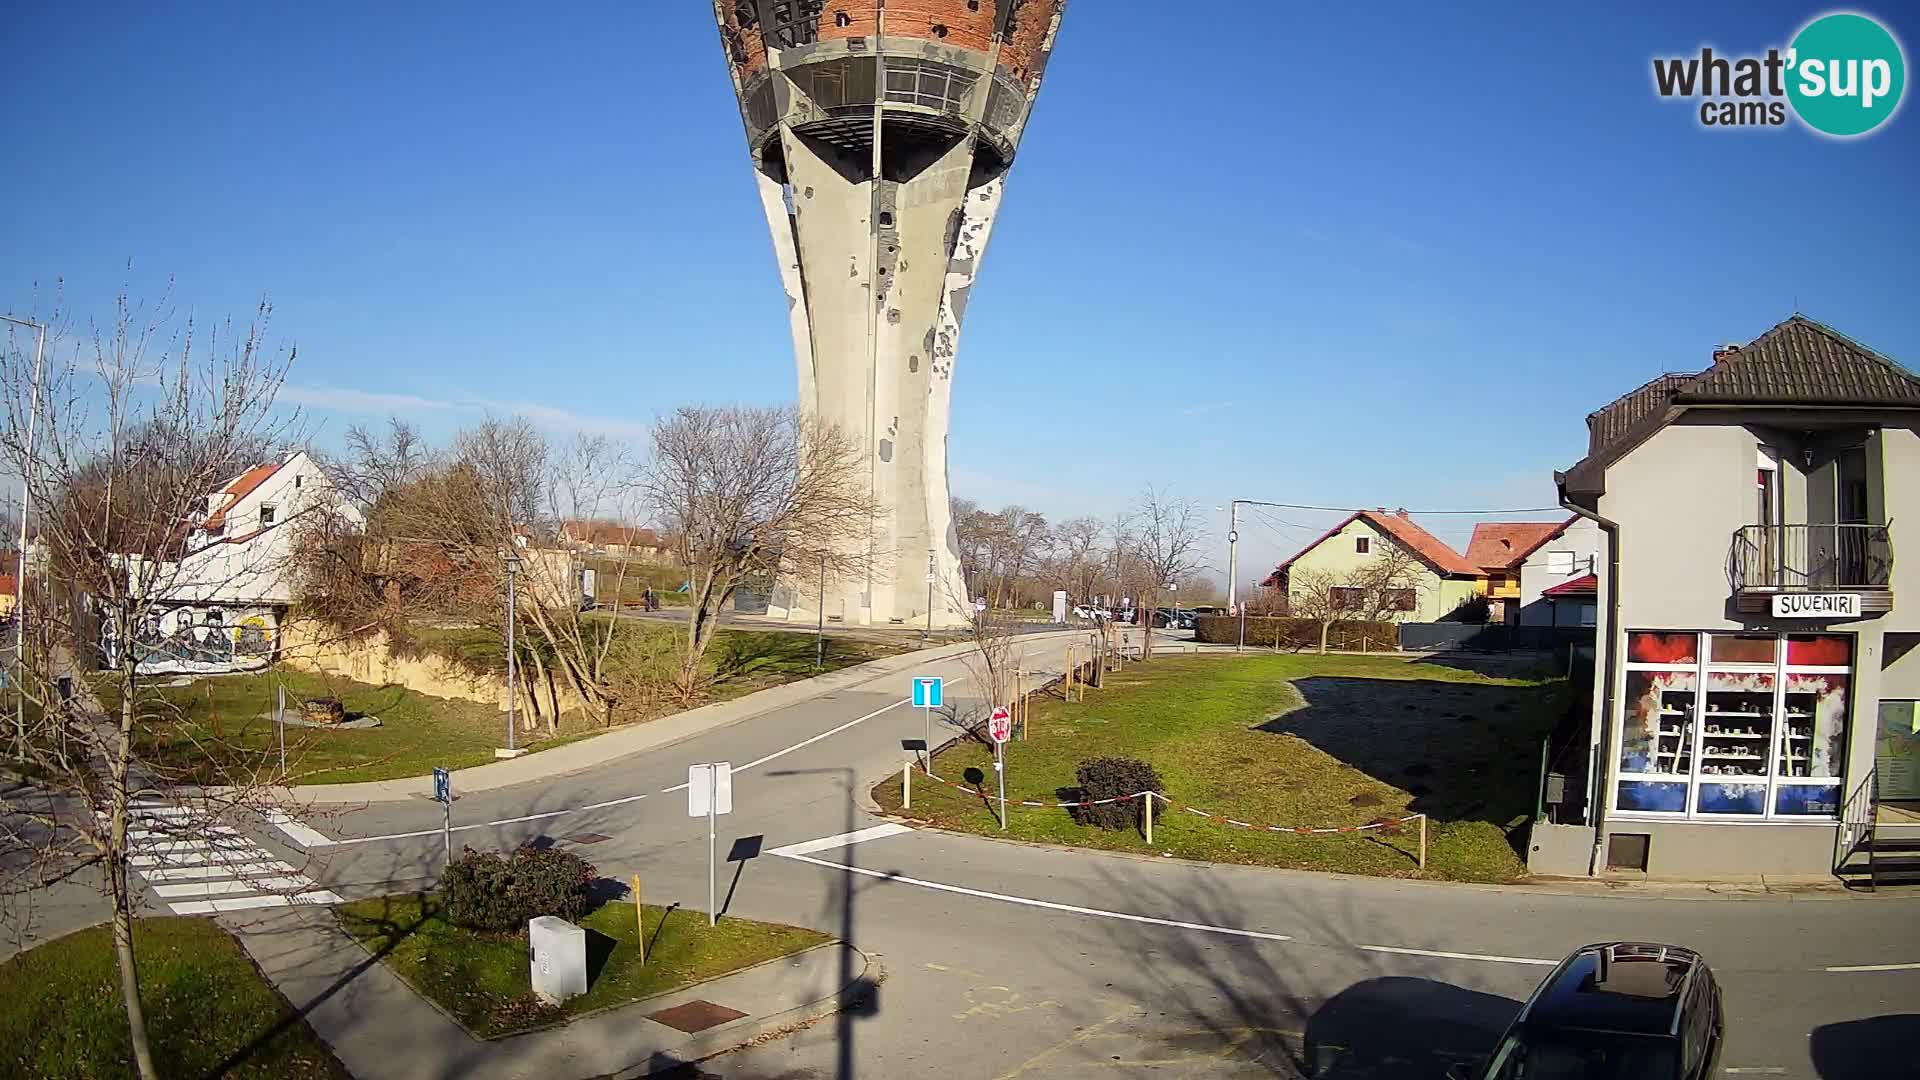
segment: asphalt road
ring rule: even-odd
[[[1616,938],[1663,940],[1698,948],[1722,975],[1729,1012],[1728,1074],[1818,1078],[1920,1076],[1920,909],[1911,898],[1835,896],[1662,899],[1352,878],[1056,850],[911,829],[806,851],[778,850],[872,828],[857,792],[905,761],[902,741],[926,738],[926,716],[904,704],[906,686],[866,685],[551,782],[461,797],[454,806],[455,846],[495,847],[542,838],[577,849],[611,878],[642,874],[647,901],[706,909],[707,822],[688,818],[684,790],[688,763],[729,759],[736,769],[734,814],[720,820],[718,890],[727,913],[806,925],[844,937],[877,959],[886,972],[869,1006],[791,1035],[686,1068],[685,1077],[774,1078],[881,1076],[1008,1077],[1439,1077],[1450,1062],[1483,1055],[1551,962],[1581,943]],[[322,812],[308,822],[334,843],[302,847],[276,829],[259,837],[322,885],[350,898],[432,881],[442,864],[441,808],[425,801]],[[937,665],[960,712],[971,708],[963,663]]]

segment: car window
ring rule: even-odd
[[[1675,1041],[1636,1036],[1578,1032],[1522,1032],[1510,1037],[1491,1063],[1488,1080],[1673,1080],[1678,1065]]]

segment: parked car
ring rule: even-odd
[[[1448,1080],[1706,1080],[1716,1077],[1725,1031],[1720,987],[1699,954],[1679,946],[1634,942],[1613,942],[1583,946],[1561,961],[1533,993],[1497,1045],[1486,1067],[1477,1073],[1462,1063],[1448,1070]]]
[[[1075,618],[1098,622],[1111,618],[1111,614],[1103,608],[1092,605],[1081,605],[1074,608],[1072,612]]]
[[[1193,612],[1178,609],[1158,608],[1153,611],[1153,624],[1155,628],[1188,629],[1193,629]]]

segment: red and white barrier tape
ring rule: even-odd
[[[1377,821],[1362,825],[1333,827],[1284,826],[1262,825],[1234,819],[1174,801],[1154,792],[1140,792],[1129,796],[1069,802],[1047,802],[1031,800],[1007,800],[1007,805],[1038,808],[1076,808],[1132,801],[1143,797],[1159,799],[1164,805],[1216,822],[1250,830],[1300,835],[1350,834],[1375,830],[1388,830],[1424,818],[1425,814],[1411,814],[1400,818]],[[954,783],[920,768],[915,768],[918,775],[969,794],[992,798],[977,788]]]

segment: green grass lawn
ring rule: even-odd
[[[1249,823],[1294,827],[1346,826],[1415,813],[1430,815],[1428,877],[1475,881],[1513,881],[1526,871],[1507,836],[1530,819],[1534,806],[1540,743],[1564,704],[1564,683],[1490,678],[1455,668],[1394,658],[1283,655],[1238,657],[1165,657],[1107,674],[1105,688],[1088,691],[1084,704],[1036,698],[1027,740],[1006,747],[1008,800],[1070,801],[1078,762],[1102,756],[1139,757],[1159,770],[1169,799]],[[1037,841],[1198,859],[1391,876],[1418,876],[1416,830],[1311,837],[1234,828],[1173,808],[1162,809],[1151,850],[1138,831],[1106,831],[1075,823],[1065,809],[1014,807],[1007,833],[998,832],[995,801],[921,780],[914,785],[912,810],[900,811],[900,779],[896,776],[873,791],[883,808],[945,828]],[[993,795],[991,748],[968,740],[935,757],[935,773],[959,783],[974,769],[986,794]]]
[[[236,942],[210,920],[199,918],[150,918],[135,923],[135,952],[150,1039],[159,1072],[169,1077],[347,1078],[347,1073],[286,1002],[263,979]],[[110,933],[105,926],[84,930],[33,948],[0,965],[0,1075],[42,1078],[129,1076],[134,1074]]]
[[[726,917],[709,929],[704,912],[645,907],[647,947],[644,965],[634,905],[622,902],[606,903],[579,921],[588,930],[589,992],[554,1008],[531,997],[525,934],[485,934],[453,926],[439,916],[437,898],[431,894],[393,896],[349,903],[338,909],[343,926],[420,993],[432,999],[474,1032],[490,1038],[667,992],[831,941],[830,937],[805,929]]]
[[[180,688],[158,680],[145,685],[148,717],[141,734],[148,758],[181,769],[193,782],[237,786],[278,771],[278,743],[272,717],[277,687],[284,686],[290,710],[307,697],[338,697],[349,715],[378,716],[382,726],[366,729],[325,729],[287,726],[287,758],[291,781],[300,784],[344,783],[420,776],[437,766],[459,769],[494,761],[494,749],[504,745],[504,715],[490,704],[424,695],[397,685],[373,686],[341,677],[318,675],[280,666],[265,672],[199,678]],[[713,678],[703,702],[727,699],[899,652],[894,645],[829,637],[823,667],[814,669],[814,638],[785,631],[719,630],[705,660]],[[475,671],[504,670],[504,654],[497,633],[470,628],[416,630],[410,635],[418,647],[457,660]],[[518,734],[518,744],[536,753],[607,730],[601,718],[568,713],[551,734],[544,728]],[[615,724],[642,722],[682,708],[678,701],[666,696],[615,711]],[[679,630],[672,625],[634,622],[621,632],[661,641]],[[110,675],[95,683],[104,705],[116,709],[119,686]]]

